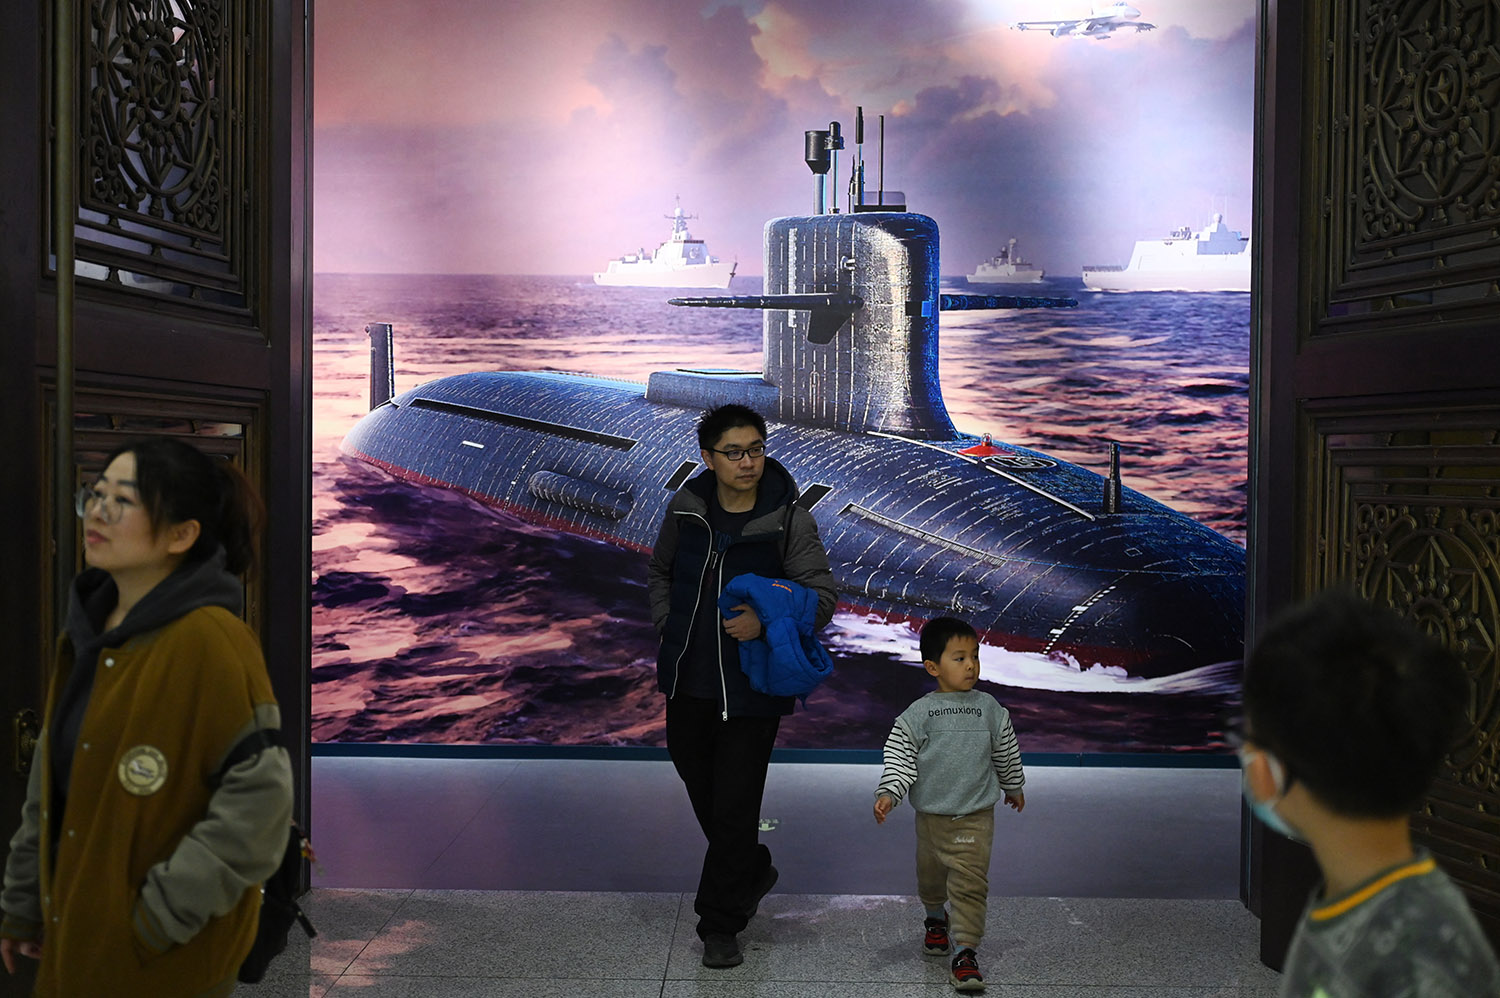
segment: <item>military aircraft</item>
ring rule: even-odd
[[[1154,29],[1154,24],[1139,21],[1140,11],[1122,0],[1105,6],[1094,8],[1088,17],[1074,19],[1015,22],[1011,27],[1018,30],[1047,30],[1055,37],[1073,35],[1102,39],[1110,37],[1116,30],[1128,28],[1140,32]]]

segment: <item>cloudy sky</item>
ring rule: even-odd
[[[876,182],[876,115],[885,114],[885,187],[905,191],[912,210],[933,216],[941,226],[943,274],[964,274],[1014,236],[1025,256],[1054,275],[1077,274],[1082,264],[1124,263],[1136,238],[1156,238],[1179,225],[1201,226],[1218,210],[1233,229],[1250,230],[1255,0],[1139,0],[1142,17],[1158,29],[1096,40],[1011,30],[1013,21],[1080,16],[1090,5],[1082,0],[315,0],[315,270],[326,272],[589,274],[620,253],[664,239],[674,196],[697,218],[691,228],[718,257],[739,259],[741,273],[761,273],[761,231],[767,218],[811,211],[815,184],[803,160],[803,131],[840,120],[850,143],[838,166],[846,182],[857,104],[865,108],[867,177]]]

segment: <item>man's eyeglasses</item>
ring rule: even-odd
[[[86,519],[90,514],[95,514],[107,524],[113,524],[119,521],[126,510],[136,504],[133,499],[120,495],[106,495],[91,486],[84,486],[75,494],[75,512],[80,519]]]
[[[721,454],[731,462],[738,462],[746,456],[756,459],[762,458],[766,452],[765,443],[757,443],[747,448],[733,448],[722,450],[714,448],[708,448],[714,453]]]

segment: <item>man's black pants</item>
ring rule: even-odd
[[[719,933],[737,934],[745,928],[757,886],[771,864],[770,851],[758,841],[761,802],[770,756],[780,722],[780,717],[734,717],[724,720],[717,702],[680,695],[668,700],[666,715],[667,744],[672,761],[687,790],[695,814],[708,842],[694,906],[699,918],[697,932],[700,938]]]

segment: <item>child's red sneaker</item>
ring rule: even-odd
[[[926,918],[924,922],[925,932],[923,947],[924,956],[946,956],[950,951],[950,941],[948,931],[948,922],[946,918]]]
[[[984,990],[985,986],[984,979],[977,962],[977,954],[973,948],[965,948],[954,957],[951,966],[950,980],[955,990],[963,992]]]

